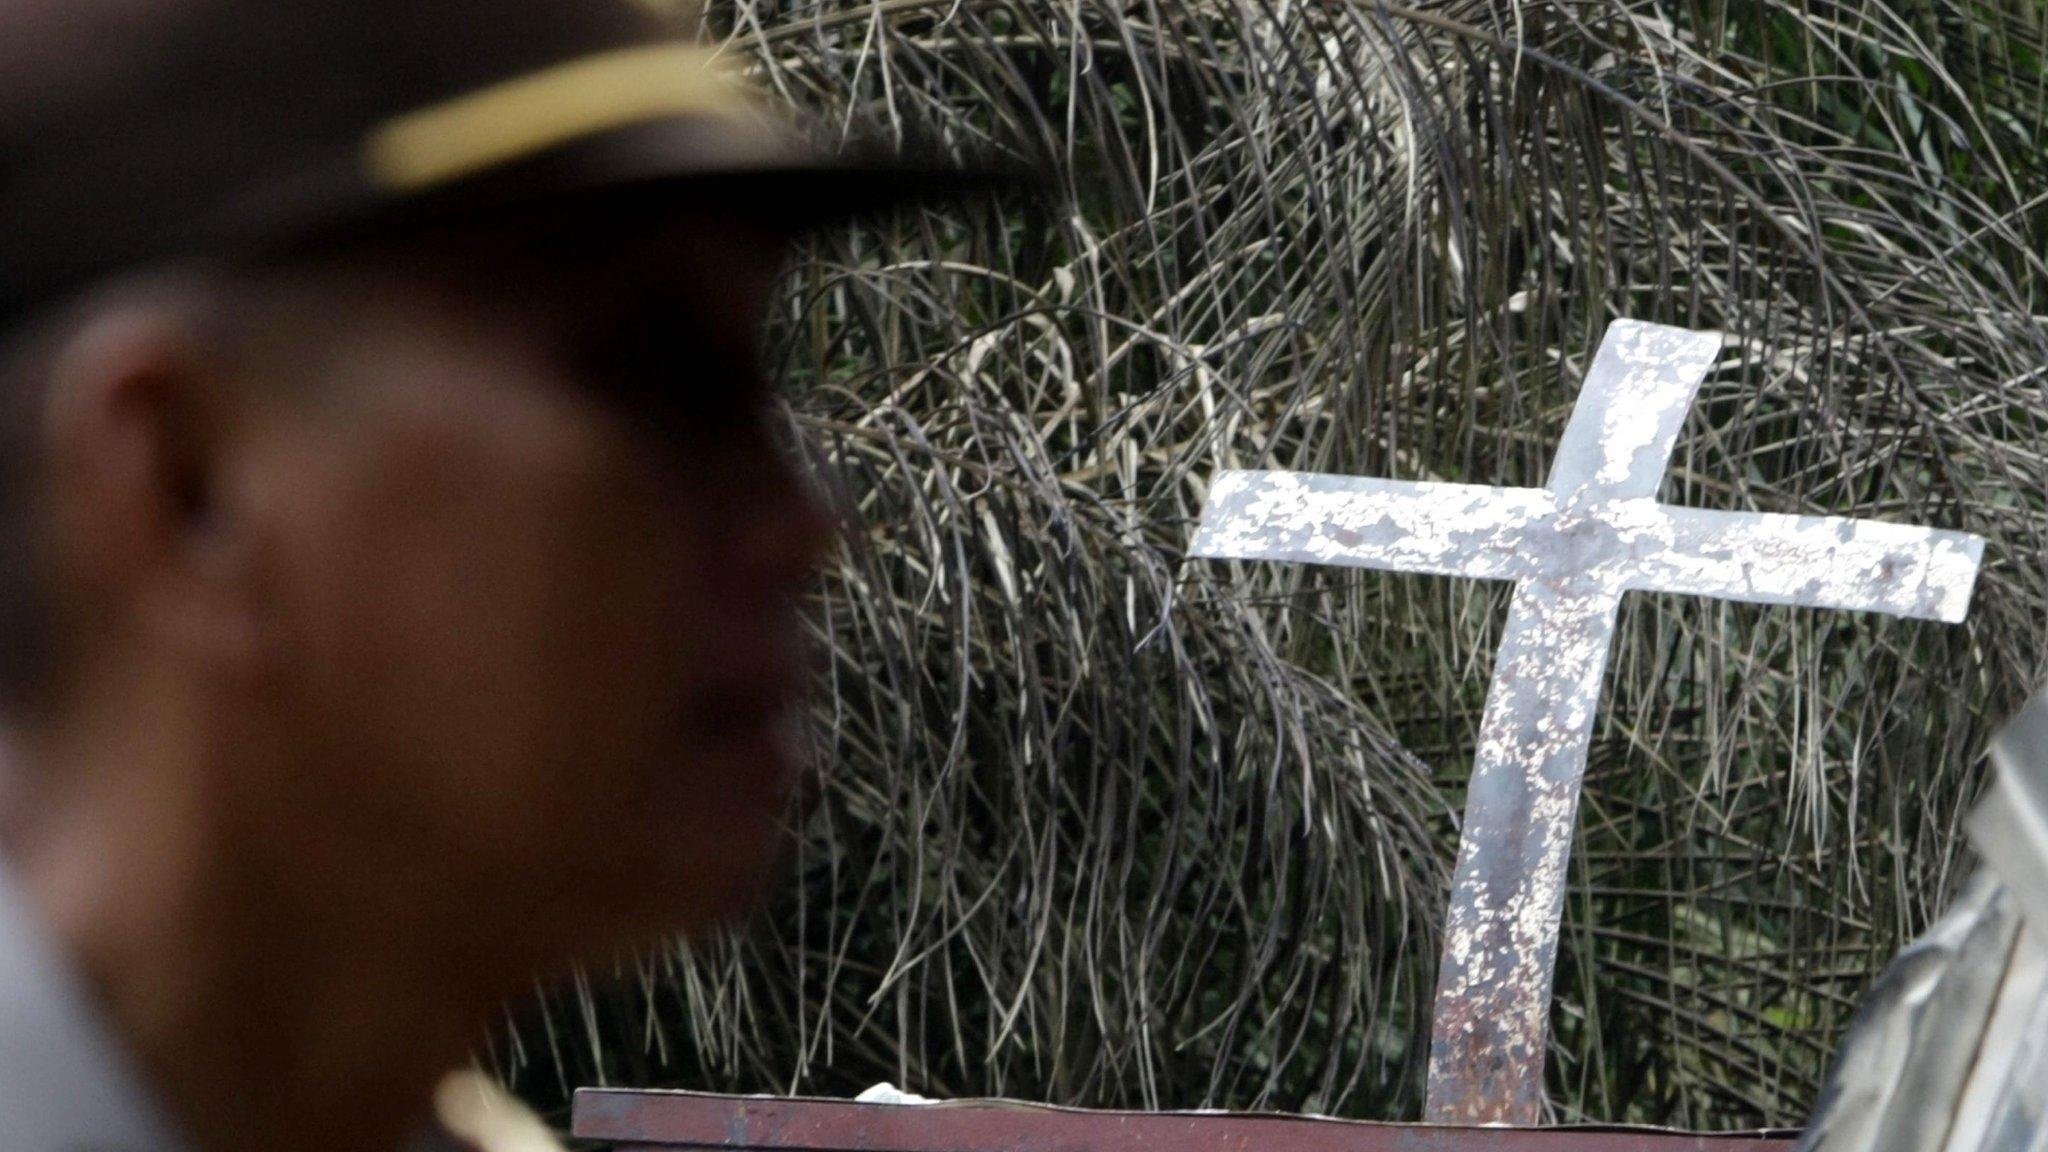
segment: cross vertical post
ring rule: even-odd
[[[1591,733],[1622,595],[1631,589],[1679,592],[1732,600],[1871,611],[1958,623],[1967,613],[1984,541],[1961,533],[1838,518],[1723,512],[1659,505],[1654,498],[1687,412],[1720,347],[1719,335],[1618,319],[1598,349],[1544,489],[1520,489],[1278,472],[1225,471],[1216,478],[1190,553],[1206,558],[1275,560],[1517,581],[1477,741],[1445,931],[1433,1026],[1425,1120],[1436,1123],[1535,1124],[1540,1116],[1550,1000],[1567,869]]]

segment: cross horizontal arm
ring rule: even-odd
[[[1265,471],[1226,471],[1216,476],[1191,552],[1196,556],[1217,559],[1278,560],[1474,578],[1519,579],[1535,574],[1525,539],[1528,529],[1545,525],[1555,511],[1555,498],[1545,491],[1427,482],[1404,482],[1360,477]]]
[[[1631,510],[1629,531],[1646,531],[1665,547],[1639,550],[1639,569],[1625,582],[1628,588],[1692,594],[1748,602],[1879,612],[1904,617],[1960,623],[1967,615],[1984,545],[1983,539],[1969,534],[1867,520],[1748,513],[1652,506]]]

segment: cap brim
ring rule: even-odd
[[[387,220],[439,220],[552,205],[581,198],[628,199],[639,209],[667,204],[743,212],[791,233],[803,232],[902,207],[982,199],[1007,194],[1042,195],[1050,181],[1023,165],[947,161],[916,147],[888,151],[866,146],[829,154],[776,136],[752,136],[743,127],[711,118],[677,117],[618,128],[576,139],[460,179],[397,196],[377,216]]]
[[[13,314],[124,267],[170,260],[262,262],[331,246],[404,240],[412,229],[437,228],[599,196],[630,202],[634,212],[689,204],[746,214],[790,234],[903,205],[982,197],[1008,190],[1046,190],[1052,183],[1028,165],[942,161],[933,149],[819,148],[742,83],[711,47],[664,40],[572,59],[364,124],[349,123],[341,140],[314,134],[246,174],[150,201],[151,215],[109,225],[91,238],[42,244],[35,260],[18,259],[0,290],[0,310]]]

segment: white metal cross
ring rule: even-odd
[[[1753,602],[1878,612],[1959,623],[1967,613],[1984,542],[1972,535],[1871,521],[1707,510],[1661,505],[1654,498],[1686,414],[1720,347],[1719,335],[1618,319],[1601,343],[1558,451],[1547,488],[1522,489],[1263,471],[1218,474],[1191,551],[1198,557],[1288,561],[1518,582],[1478,736],[1449,911],[1436,999],[1425,1119],[1433,1122],[1532,1124],[1539,1118],[1550,996],[1566,873],[1590,734],[1623,592],[1649,590]]]

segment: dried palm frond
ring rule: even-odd
[[[2039,0],[1720,0],[1640,6],[1607,0],[1112,3],[1107,0],[726,0],[706,16],[782,97],[843,123],[1062,159],[1072,199],[1045,213],[931,212],[819,241],[793,274],[774,344],[808,445],[842,472],[859,528],[816,608],[832,664],[817,718],[827,779],[789,894],[756,932],[619,966],[510,1029],[495,1051],[519,1085],[544,1098],[575,1081],[841,1093],[886,1077],[928,1094],[1006,1094],[1073,1103],[1297,1109],[1400,1119],[1415,1114],[1454,818],[1505,605],[1504,588],[1433,578],[1184,561],[1190,523],[1217,468],[1253,466],[1539,485],[1601,329],[1619,315],[1726,331],[1729,350],[1691,417],[1662,499],[1703,507],[1842,514],[1968,529],[1993,540],[1973,619],[1964,628],[1640,595],[1626,603],[1582,811],[1549,1081],[1555,1116],[1719,1127],[1798,1122],[1861,988],[1948,897],[1985,735],[2037,677],[2047,596],[2048,37]]]

